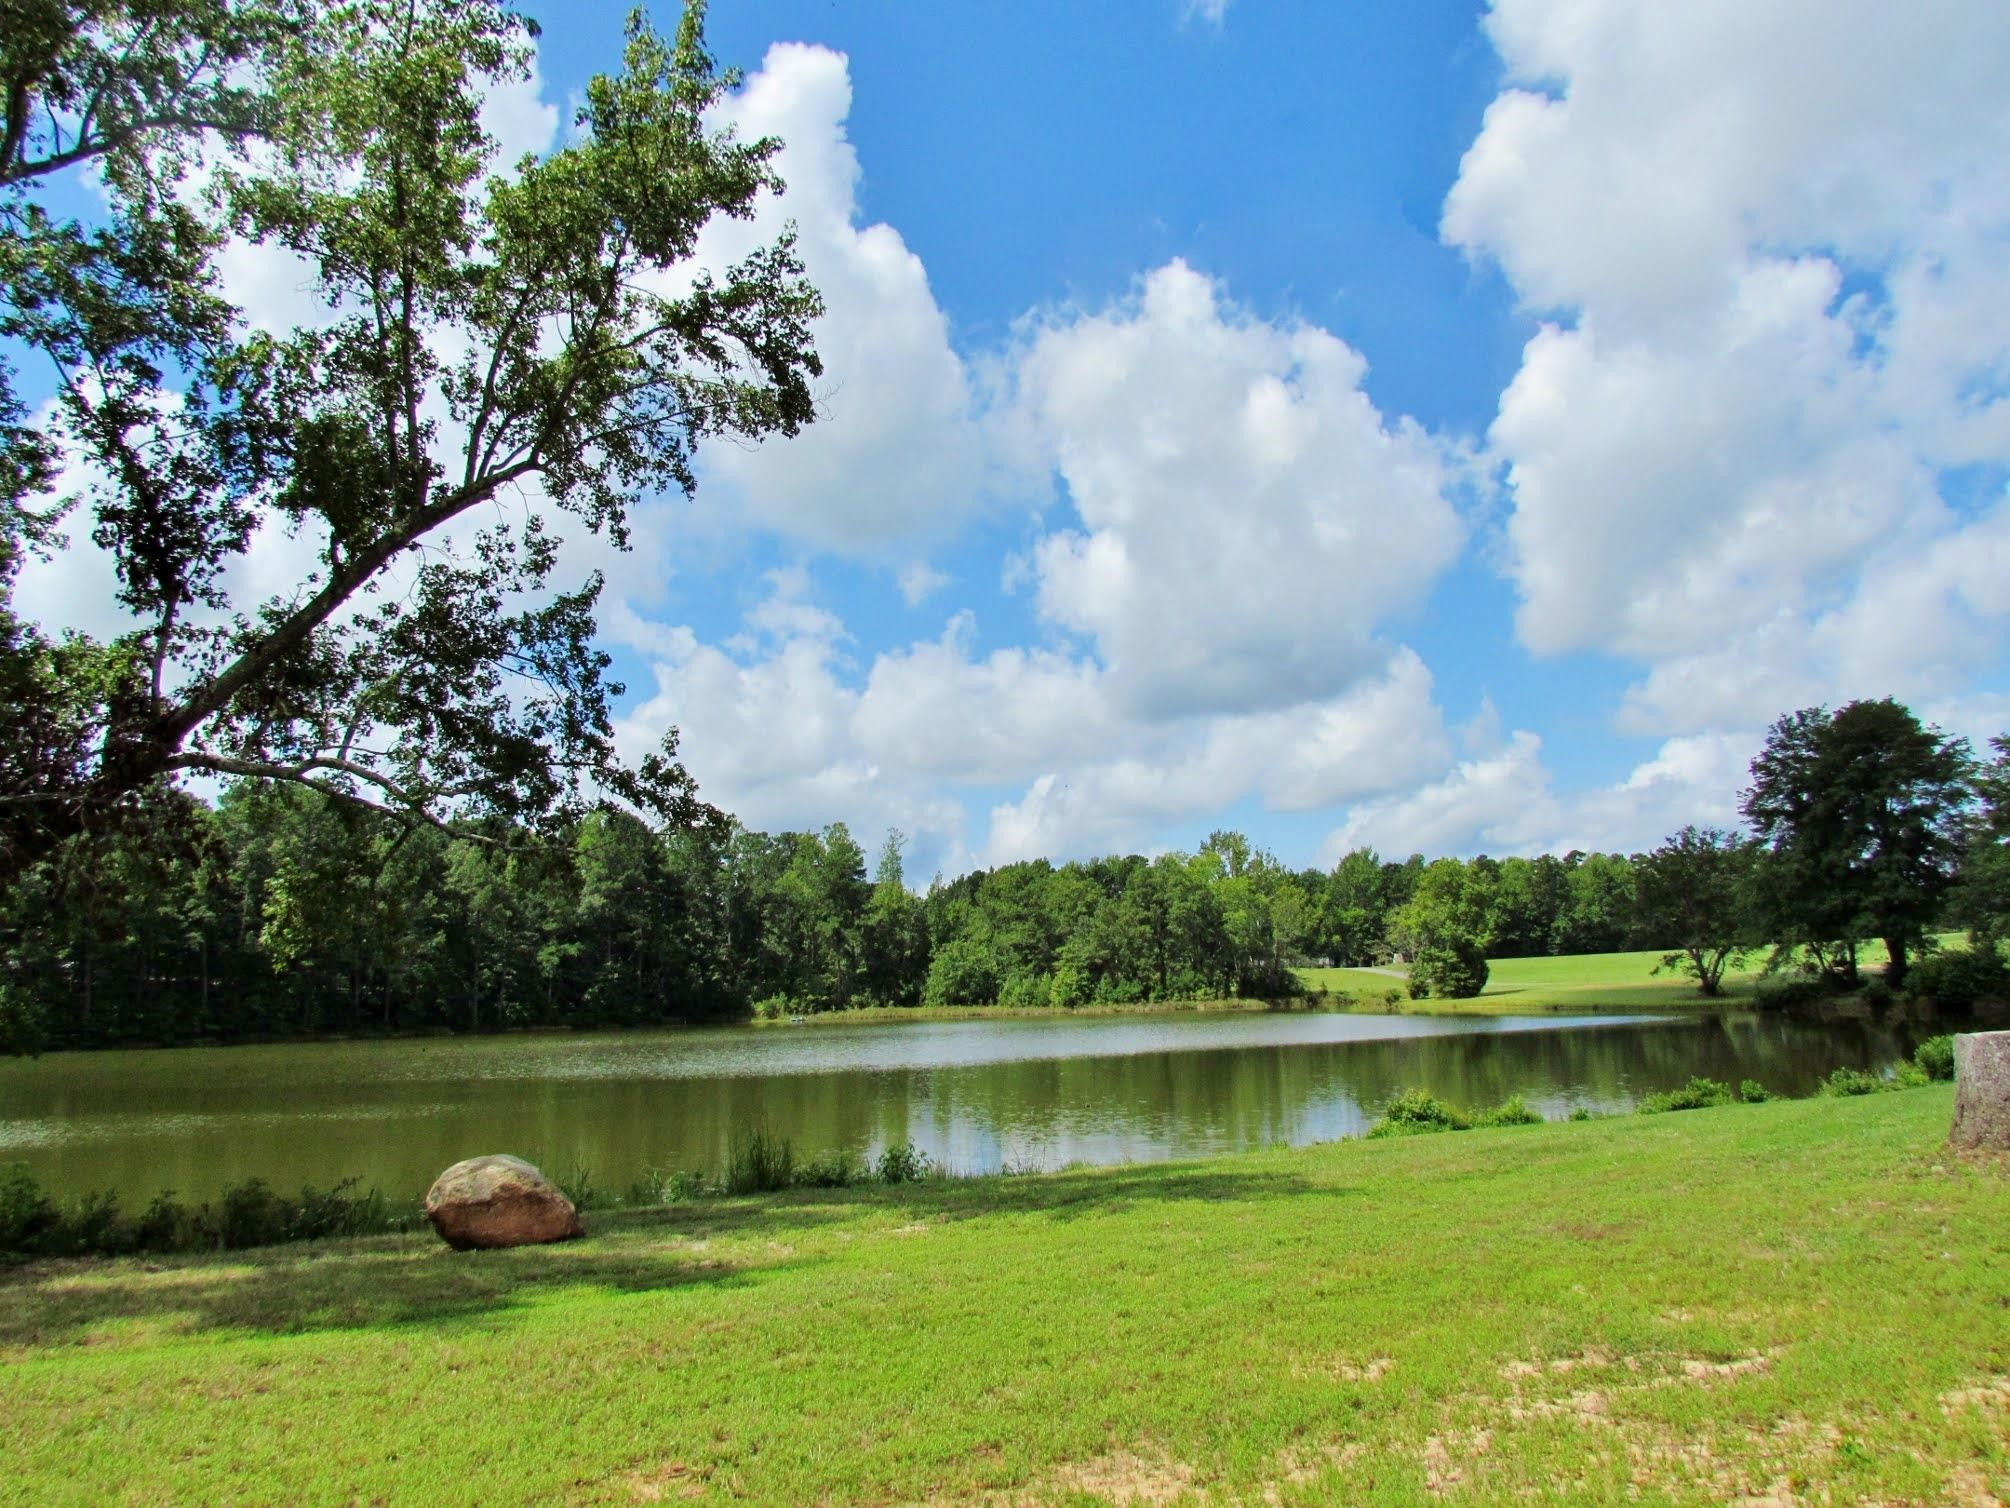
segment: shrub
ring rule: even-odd
[[[1020,1008],[1046,1008],[1051,1002],[1049,976],[1042,974],[1014,974],[1006,979],[999,993],[999,1005]]]
[[[61,1251],[65,1254],[121,1255],[133,1251],[137,1243],[135,1227],[121,1215],[117,1195],[109,1191],[94,1191],[84,1195],[65,1215]]]
[[[630,1185],[626,1201],[632,1206],[660,1205],[683,1202],[702,1192],[705,1185],[704,1174],[697,1172],[650,1169]]]
[[[553,1176],[553,1182],[579,1212],[585,1212],[602,1206],[609,1201],[607,1194],[593,1185],[591,1170],[583,1161],[575,1158],[566,1171]]]
[[[164,1252],[188,1249],[197,1244],[198,1236],[193,1212],[174,1198],[174,1191],[168,1190],[155,1195],[135,1225],[135,1246],[139,1251]]]
[[[1795,974],[1763,980],[1755,987],[1755,1000],[1763,1008],[1790,1009],[1811,1006],[1828,999],[1837,992],[1836,982],[1827,974]]]
[[[1516,1094],[1499,1106],[1474,1116],[1472,1124],[1476,1127],[1533,1125],[1543,1123],[1545,1118],[1525,1104],[1520,1095]]]
[[[895,1185],[916,1182],[928,1176],[932,1166],[929,1156],[909,1142],[889,1146],[883,1150],[875,1165],[875,1177],[884,1184]]]
[[[1420,949],[1410,974],[1410,991],[1413,999],[1431,995],[1453,999],[1473,998],[1481,993],[1490,974],[1482,950],[1471,943],[1433,944]]]
[[[1648,1095],[1641,1100],[1638,1107],[1639,1112],[1651,1114],[1713,1107],[1730,1104],[1733,1098],[1729,1085],[1703,1077],[1692,1077],[1686,1085],[1676,1089]]]
[[[293,1241],[352,1236],[403,1228],[406,1219],[374,1188],[356,1193],[357,1179],[344,1180],[326,1191],[303,1187],[298,1203],[283,1198],[258,1179],[227,1187],[216,1201],[191,1208],[178,1202],[170,1190],[157,1195],[137,1219],[127,1219],[112,1192],[90,1192],[66,1209],[57,1207],[22,1168],[0,1174],[0,1254],[11,1256],[119,1255],[137,1251],[161,1253],[199,1249],[235,1249]]]
[[[1950,1008],[2010,1002],[2010,966],[1993,946],[1949,950],[1929,955],[1913,965],[1905,979],[1905,993],[1910,997]]]
[[[1384,1004],[1391,1006],[1398,1006],[1404,997],[1403,991],[1395,987],[1390,987],[1384,990],[1382,997]]]
[[[859,1171],[846,1152],[836,1150],[808,1161],[796,1170],[794,1180],[798,1186],[820,1188],[839,1188],[848,1186],[858,1181]]]
[[[0,1170],[0,1252],[23,1254],[42,1254],[61,1231],[63,1223],[61,1212],[40,1187],[25,1166],[16,1164]]]
[[[784,1019],[801,1012],[799,1002],[786,992],[779,992],[754,1002],[752,1009],[757,1019],[768,1020]]]
[[[1587,1122],[1595,1118],[1593,1113],[1588,1107],[1580,1105],[1572,1108],[1568,1115],[1567,1119],[1572,1122]]]
[[[1924,1087],[1932,1082],[1925,1070],[1912,1060],[1902,1060],[1893,1067],[1889,1087],[1900,1088]]]
[[[1824,1080],[1818,1092],[1824,1096],[1841,1097],[1857,1096],[1881,1092],[1886,1086],[1884,1080],[1864,1071],[1847,1067],[1839,1067]]]
[[[1057,963],[1049,983],[1049,1003],[1055,1007],[1072,1008],[1086,1003],[1089,999],[1090,987],[1087,978],[1079,968],[1067,962]]]
[[[1764,1102],[1772,1098],[1770,1092],[1756,1080],[1746,1078],[1739,1087],[1739,1099],[1748,1103],[1757,1103]]]
[[[323,1191],[304,1186],[289,1226],[290,1239],[310,1240],[358,1236],[389,1230],[400,1224],[382,1193],[375,1186],[362,1193],[355,1192],[360,1181],[352,1176]]]
[[[999,981],[992,956],[982,945],[966,937],[955,937],[941,946],[932,958],[923,989],[923,1004],[931,1006],[949,1006],[991,1004],[999,998]]]
[[[1386,1106],[1383,1114],[1367,1134],[1372,1138],[1470,1129],[1472,1121],[1464,1112],[1421,1089],[1414,1089],[1402,1092]]]
[[[1138,1003],[1147,1000],[1146,985],[1142,981],[1125,976],[1110,974],[1099,980],[1095,988],[1093,998],[1096,1003],[1121,1005]]]
[[[773,1137],[763,1130],[755,1130],[735,1140],[731,1148],[724,1183],[725,1193],[734,1194],[775,1191],[787,1188],[794,1178],[794,1156],[792,1144],[788,1138]]]
[[[1947,1081],[1953,1079],[1955,1074],[1954,1039],[1951,1034],[1942,1034],[1927,1039],[1919,1044],[1913,1055],[1913,1062],[1932,1080]]]
[[[283,1201],[260,1179],[226,1187],[215,1204],[205,1204],[198,1210],[194,1224],[199,1241],[225,1250],[276,1244],[286,1239],[288,1231],[288,1212]]]

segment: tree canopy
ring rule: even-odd
[[[1961,826],[1970,798],[1971,759],[1966,743],[1921,725],[1907,707],[1888,699],[1850,702],[1833,713],[1821,707],[1800,710],[1776,722],[1752,768],[1752,785],[1743,795],[1743,813],[1769,852],[1761,890],[1774,939],[1810,947],[1853,980],[1857,946],[1863,938],[1880,937],[1888,947],[1887,981],[1901,983],[1912,953],[1939,917],[1962,858]]]
[[[1759,943],[1752,891],[1758,848],[1752,840],[1720,830],[1687,826],[1635,864],[1637,908],[1643,925],[1675,942],[1662,967],[1680,967],[1696,979],[1701,994],[1717,995],[1725,970]]]
[[[811,322],[821,309],[787,233],[728,267],[696,266],[699,232],[718,215],[745,217],[777,182],[774,139],[740,141],[705,114],[737,80],[707,53],[696,2],[668,39],[633,17],[622,69],[589,83],[565,144],[543,157],[503,163],[480,110],[486,92],[527,75],[534,25],[502,5],[449,0],[250,4],[231,0],[40,1],[10,10],[0,53],[6,96],[0,171],[0,338],[57,376],[52,396],[31,414],[13,387],[0,394],[0,480],[6,504],[0,579],[11,583],[23,555],[80,532],[111,558],[129,628],[105,637],[22,620],[0,602],[0,711],[20,733],[0,751],[0,870],[13,875],[66,840],[126,824],[178,774],[297,782],[408,816],[552,824],[609,795],[673,823],[708,817],[675,757],[675,737],[631,767],[613,749],[606,656],[593,644],[599,576],[558,584],[560,516],[625,545],[629,509],[659,488],[693,489],[695,448],[708,437],[790,435],[814,417]],[[299,329],[259,329],[232,300],[218,257],[235,240],[294,256],[326,312]],[[253,547],[289,536],[311,543],[311,561],[296,578],[254,601],[232,569]],[[55,170],[89,160],[100,166],[109,208],[87,224],[45,203]]]

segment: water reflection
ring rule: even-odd
[[[131,1202],[168,1186],[197,1199],[251,1175],[285,1186],[355,1175],[400,1195],[418,1192],[442,1166],[478,1151],[515,1150],[562,1169],[581,1162],[606,1184],[650,1169],[717,1169],[734,1134],[757,1125],[791,1137],[802,1156],[840,1150],[861,1158],[908,1140],[956,1171],[1161,1159],[1359,1134],[1396,1092],[1418,1086],[1463,1105],[1492,1105],[1517,1092],[1546,1115],[1629,1108],[1639,1096],[1701,1074],[1734,1082],[1753,1077],[1777,1092],[1807,1094],[1834,1066],[1879,1067],[1911,1045],[1871,1022],[1816,1024],[1738,1013],[1686,1018],[1475,1018],[1309,1015],[1013,1020],[767,1030],[732,1028],[582,1037],[525,1037],[65,1055],[0,1064],[0,1158],[19,1160],[60,1193],[110,1186]]]

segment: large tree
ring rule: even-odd
[[[5,134],[0,173],[0,335],[57,376],[49,401],[34,413],[0,391],[6,512],[0,581],[66,527],[109,555],[129,628],[101,638],[0,613],[0,708],[13,734],[0,752],[0,879],[70,839],[112,828],[173,777],[194,774],[300,782],[410,816],[553,820],[607,793],[675,821],[706,815],[674,757],[674,738],[632,767],[613,750],[606,656],[594,646],[597,575],[556,588],[559,514],[624,545],[629,508],[655,490],[694,488],[693,450],[706,437],[790,434],[813,417],[811,323],[820,306],[786,234],[726,268],[694,265],[700,231],[777,186],[774,140],[742,141],[705,120],[736,77],[715,67],[694,2],[670,40],[631,20],[623,69],[589,83],[563,148],[505,163],[480,114],[486,92],[527,76],[535,27],[489,0],[389,0],[257,5],[231,0],[38,1],[10,8],[0,45]],[[292,253],[325,313],[302,329],[260,330],[232,302],[218,256],[232,239]],[[311,565],[257,601],[239,589],[238,560],[289,536],[308,542]],[[85,223],[56,214],[52,169],[89,159],[100,167],[109,209]]]
[[[1451,998],[1469,998],[1480,994],[1490,976],[1486,959],[1491,940],[1487,925],[1492,883],[1482,867],[1446,857],[1425,866],[1413,896],[1390,916],[1390,941],[1412,957],[1408,987],[1414,999],[1433,994]]]
[[[1682,969],[1697,981],[1700,994],[1717,995],[1725,969],[1748,954],[1757,943],[1752,885],[1757,845],[1751,840],[1718,830],[1686,826],[1651,853],[1635,860],[1634,871],[1639,926],[1675,948],[1664,957],[1662,966]]]
[[[2010,938],[2010,735],[2000,735],[1991,740],[1993,759],[1977,772],[1974,785],[1979,804],[1969,827],[1964,864],[1958,886],[1956,912],[1969,928],[1973,944],[1993,947]]]
[[[1902,982],[1910,957],[1937,921],[1960,861],[1962,820],[1970,798],[1971,755],[1964,740],[1947,738],[1892,699],[1851,702],[1832,713],[1818,706],[1779,719],[1752,765],[1752,785],[1743,795],[1743,813],[1768,851],[1761,893],[1777,938],[1832,951],[1835,971],[1853,980],[1857,944],[1865,938],[1883,938],[1889,957],[1886,979],[1894,985]]]

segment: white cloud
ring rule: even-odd
[[[951,579],[947,574],[921,561],[915,561],[901,568],[897,576],[897,585],[903,599],[910,607],[917,606],[928,597],[950,583]]]
[[[1647,664],[1622,713],[1636,732],[1743,727],[1814,700],[1885,694],[1949,694],[2002,654],[2010,609],[1981,564],[2001,558],[1996,513],[1968,514],[1940,497],[1943,467],[2010,463],[2010,257],[2010,33],[1994,0],[1896,9],[1867,0],[1643,7],[1613,0],[1499,0],[1487,24],[1512,83],[1489,110],[1444,207],[1445,239],[1500,265],[1526,306],[1562,316],[1531,340],[1488,438],[1508,481],[1507,568],[1519,591],[1518,635],[1534,651],[1614,651]]]
[[[1738,823],[1737,802],[1760,738],[1745,732],[1672,739],[1615,785],[1574,793],[1557,794],[1543,762],[1541,738],[1523,729],[1487,753],[1465,760],[1441,779],[1395,796],[1358,804],[1320,846],[1321,861],[1330,864],[1353,848],[1370,845],[1386,855],[1441,855],[1565,853],[1573,849],[1632,852],[1647,850],[1687,823],[1732,827]]]
[[[945,533],[964,518],[979,498],[983,459],[967,376],[920,260],[887,224],[858,225],[860,166],[844,129],[852,98],[846,57],[823,48],[787,42],[770,48],[760,68],[719,112],[745,138],[778,135],[785,144],[775,160],[787,191],[763,196],[750,220],[716,220],[701,234],[695,260],[720,268],[769,243],[792,222],[809,281],[823,295],[826,311],[813,327],[826,375],[817,387],[819,418],[793,439],[771,438],[752,448],[713,443],[701,456],[708,485],[699,502],[716,524],[730,492],[731,513],[832,550],[871,554],[912,536]]]
[[[1325,809],[1361,796],[1402,788],[1445,767],[1449,743],[1427,669],[1413,651],[1397,650],[1378,677],[1341,696],[1256,714],[1196,718],[1153,729],[1135,728],[1099,758],[1080,759],[1036,776],[1020,798],[993,806],[984,854],[989,863],[1039,856],[1085,856],[1109,850],[1151,848],[1164,824],[1213,813],[1253,795],[1272,811]]]
[[[1018,424],[1042,444],[1065,483],[1080,525],[1043,534],[1030,556],[1040,611],[1050,622],[1090,637],[1120,696],[1144,716],[1253,711],[1338,694],[1380,663],[1373,631],[1388,614],[1412,603],[1460,547],[1461,525],[1443,495],[1450,473],[1437,447],[1413,424],[1385,422],[1361,388],[1365,360],[1329,332],[1305,324],[1268,324],[1224,303],[1211,281],[1177,260],[1148,275],[1136,297],[1097,315],[1050,316],[1033,329],[1018,367]]]
[[[848,656],[849,637],[800,572],[776,572],[768,595],[747,614],[748,632],[712,646],[685,627],[651,624],[620,605],[607,616],[608,637],[642,650],[654,662],[655,693],[623,718],[618,736],[632,754],[652,745],[674,723],[684,728],[683,756],[707,797],[759,828],[810,828],[840,817],[864,832],[895,824],[915,837],[918,863],[953,869],[1042,854],[1062,857],[1153,845],[1158,828],[1252,798],[1273,810],[1310,810],[1403,787],[1446,766],[1450,745],[1424,663],[1409,649],[1394,651],[1374,675],[1341,695],[1257,713],[1140,721],[1113,695],[1110,675],[1088,657],[1016,646],[974,656],[975,624],[960,612],[937,638],[879,654],[861,671]],[[988,831],[966,847],[963,801],[991,800]],[[984,796],[1002,788],[1019,793],[1001,801]]]

